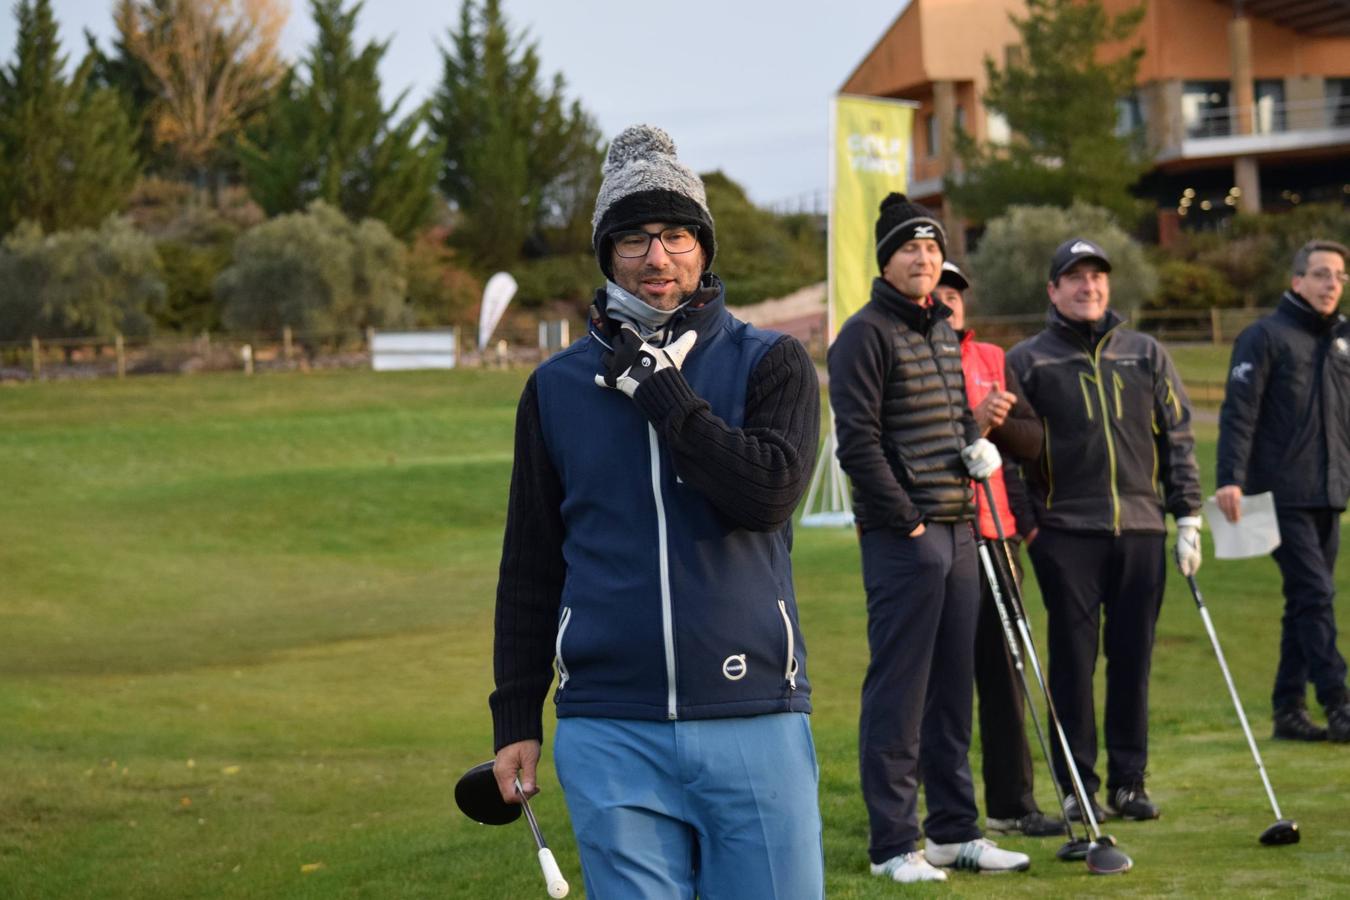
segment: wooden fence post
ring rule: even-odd
[[[31,339],[31,350],[32,354],[31,367],[34,380],[40,379],[42,370],[41,359],[41,345],[38,337],[34,335]]]
[[[1219,345],[1223,343],[1222,319],[1219,307],[1210,307],[1212,341],[1214,345]]]
[[[115,347],[117,366],[117,377],[121,379],[125,378],[126,370],[126,365],[124,341],[123,335],[118,331],[115,335]]]
[[[283,358],[286,363],[290,362],[292,358],[293,348],[293,333],[290,325],[284,325],[282,334],[283,340]]]

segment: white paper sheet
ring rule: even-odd
[[[1272,493],[1242,496],[1241,517],[1238,523],[1230,523],[1219,508],[1216,499],[1212,496],[1205,500],[1203,507],[1205,517],[1209,524],[1214,543],[1216,559],[1242,559],[1266,555],[1279,546],[1280,538]]]

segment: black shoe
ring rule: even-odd
[[[1121,786],[1108,792],[1108,804],[1113,811],[1123,819],[1139,821],[1157,819],[1160,815],[1160,811],[1156,805],[1152,803],[1145,790],[1142,781],[1134,784]]]
[[[1325,732],[1327,737],[1330,741],[1342,743],[1350,742],[1350,700],[1327,708],[1328,727]]]
[[[1328,740],[1328,729],[1317,725],[1310,719],[1306,708],[1300,705],[1289,705],[1276,711],[1273,718],[1273,737],[1277,739],[1315,742]]]
[[[1019,834],[1030,837],[1043,837],[1063,835],[1067,829],[1063,820],[1050,818],[1041,811],[1037,810],[1017,818],[1006,818],[986,817],[986,831],[1002,834]]]
[[[1071,792],[1066,795],[1063,805],[1065,819],[1081,822],[1086,824],[1086,820],[1081,811],[1076,794]],[[1107,817],[1106,811],[1100,807],[1094,796],[1089,795],[1090,806],[1093,817],[1099,824],[1105,821]]]

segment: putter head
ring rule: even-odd
[[[1294,844],[1300,842],[1300,834],[1298,822],[1288,819],[1280,819],[1263,831],[1259,839],[1261,844],[1271,846]]]
[[[1128,871],[1134,866],[1130,857],[1117,848],[1114,837],[1107,835],[1100,835],[1090,846],[1086,855],[1086,864],[1090,873],[1098,875],[1120,874]]]
[[[1062,846],[1056,853],[1057,858],[1063,861],[1080,861],[1086,859],[1090,848],[1090,842],[1087,840],[1079,840],[1071,839]]]
[[[518,804],[508,804],[502,799],[493,771],[494,761],[490,760],[468,770],[457,782],[454,793],[457,806],[469,818],[481,824],[492,825],[503,825],[514,821],[522,815],[522,806]]]

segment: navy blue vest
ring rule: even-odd
[[[791,525],[767,534],[748,531],[723,518],[702,495],[679,479],[666,447],[634,402],[620,391],[595,386],[593,378],[603,370],[601,340],[592,333],[546,362],[535,373],[543,438],[563,488],[564,557],[567,569],[560,610],[556,660],[560,684],[555,694],[558,716],[591,716],[659,720],[719,718],[811,709],[790,564]],[[748,381],[759,360],[782,335],[757,329],[730,316],[720,297],[692,313],[687,323],[700,337],[681,368],[690,386],[728,426],[742,426]]]

